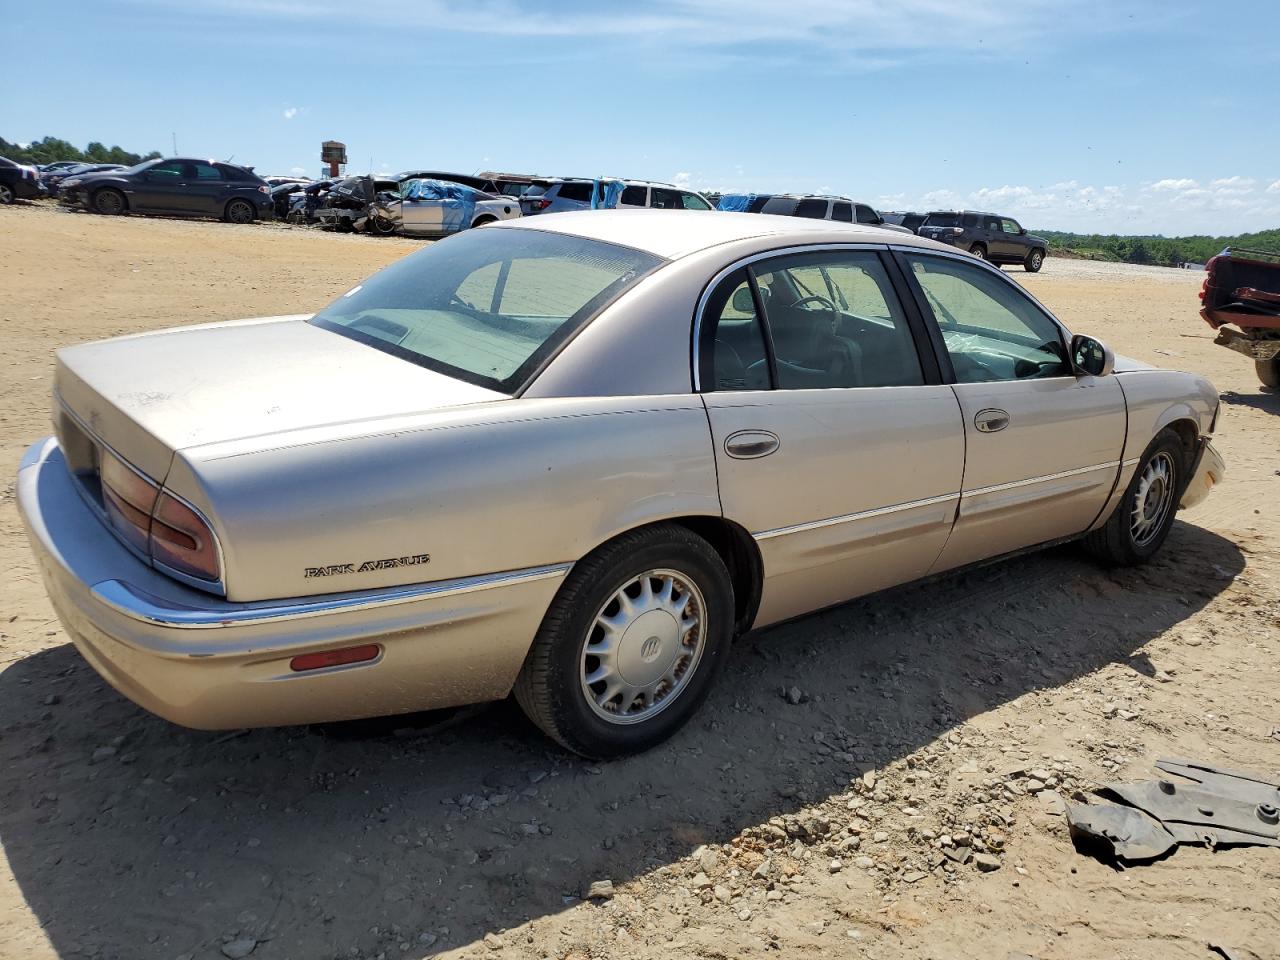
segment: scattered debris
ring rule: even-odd
[[[1263,845],[1280,847],[1280,785],[1250,774],[1221,770],[1202,764],[1180,760],[1161,760],[1154,765],[1163,772],[1181,778],[1108,785],[1096,792],[1121,804],[1069,804],[1065,810],[1076,849],[1101,855],[1101,859],[1143,863],[1164,856],[1179,844],[1202,844],[1212,849],[1228,845]]]

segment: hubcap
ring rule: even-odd
[[[580,678],[582,691],[593,713],[611,723],[632,724],[652,718],[676,699],[694,674],[705,644],[705,603],[696,585],[682,573],[666,569],[648,571],[622,584],[596,614],[582,650]]]
[[[1032,264],[1037,267],[1041,264],[1042,260],[1042,256],[1037,252],[1032,255]]]
[[[980,248],[975,248],[971,251],[972,255],[979,259],[985,259],[984,251]]]
[[[1171,507],[1174,495],[1175,469],[1172,457],[1167,453],[1162,452],[1153,457],[1146,465],[1140,478],[1131,518],[1131,534],[1136,545],[1144,546],[1152,541],[1161,529]]]
[[[12,199],[13,194],[10,188],[6,185],[0,185],[0,203],[9,203]]]

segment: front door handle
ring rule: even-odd
[[[1006,410],[995,408],[987,408],[979,411],[975,416],[974,423],[978,431],[986,433],[992,433],[1001,431],[1009,425],[1010,417]]]
[[[724,448],[728,455],[736,459],[754,459],[768,456],[780,448],[780,438],[771,432],[762,430],[742,430],[730,435],[725,441]]]

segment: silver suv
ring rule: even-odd
[[[878,227],[895,232],[912,233],[911,229],[888,222],[871,206],[845,197],[820,195],[767,194],[726,194],[720,198],[718,209],[725,211],[760,213],[856,223]]]
[[[519,198],[523,216],[590,209],[593,192],[600,181],[582,178],[559,178],[544,186],[532,186]],[[700,194],[670,184],[633,180],[622,180],[624,186],[617,204],[618,209],[639,208],[699,210],[712,210],[713,206]]]

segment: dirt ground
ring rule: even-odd
[[[1118,872],[1072,850],[1058,799],[1112,780],[1148,778],[1153,760],[1174,755],[1274,775],[1280,770],[1280,513],[1280,395],[1261,393],[1249,362],[1217,346],[1195,312],[1199,273],[1051,260],[1037,276],[1009,270],[1070,325],[1145,361],[1206,373],[1225,395],[1217,443],[1229,466],[1228,483],[1178,522],[1159,559],[1139,570],[1103,571],[1069,547],[889,593],[743,639],[704,710],[673,742],[640,757],[597,767],[551,748],[510,704],[377,723],[217,734],[183,730],[143,713],[104,684],[69,645],[42,590],[16,511],[13,479],[23,448],[47,432],[52,350],[65,344],[182,323],[311,310],[417,244],[268,227],[91,217],[31,205],[0,209],[0,600],[0,958],[411,958],[425,957],[598,958],[861,957],[1201,960],[1217,942],[1244,959],[1280,956],[1280,849],[1182,849],[1162,862]],[[611,899],[582,900],[587,884],[610,879]]]

